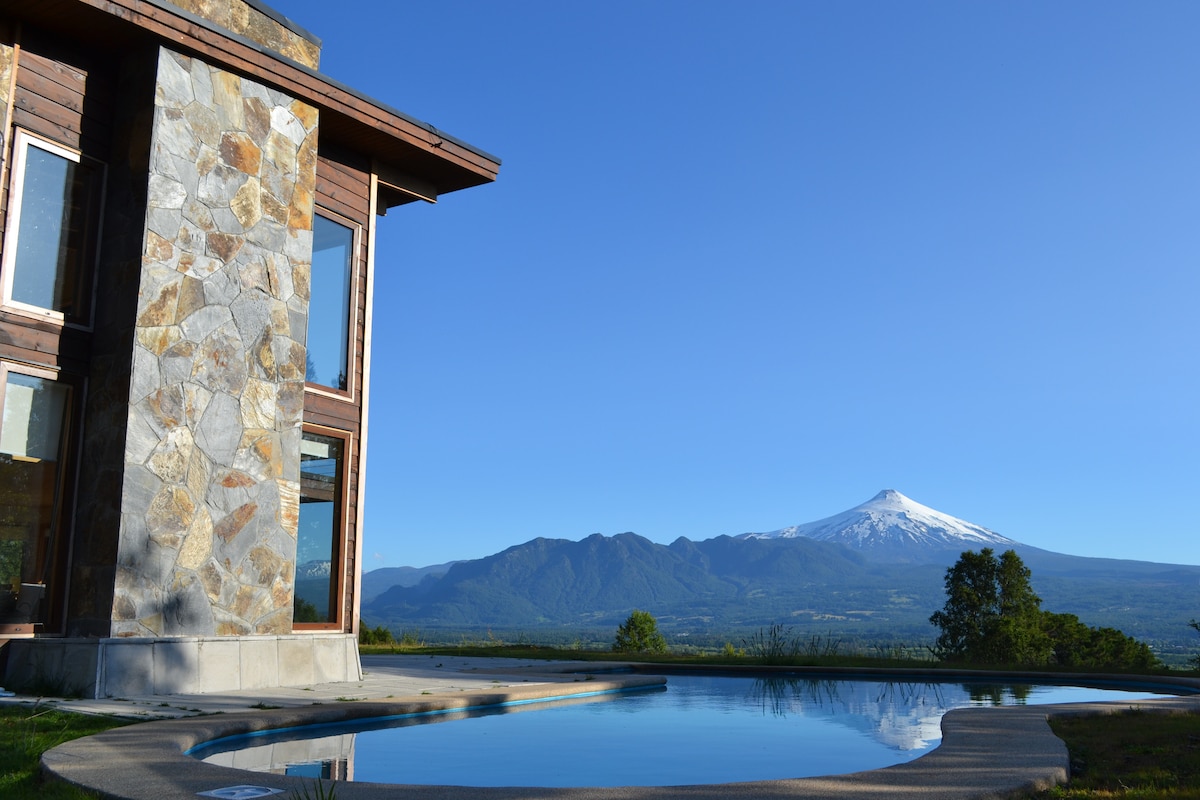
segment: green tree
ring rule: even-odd
[[[934,646],[934,653],[940,660],[994,664],[1043,664],[1049,659],[1051,644],[1041,625],[1040,598],[1034,593],[1030,584],[1031,572],[1012,549],[997,558],[989,547],[977,552],[967,551],[946,571],[945,584],[947,599],[943,609],[934,613],[929,621],[942,630]]]
[[[1188,625],[1199,633],[1200,633],[1200,621],[1196,620],[1191,620]],[[1196,669],[1200,671],[1200,652],[1193,659],[1193,663]]]
[[[648,612],[636,610],[619,626],[612,648],[614,652],[631,653],[664,653],[668,650],[666,640],[658,630],[656,618]]]

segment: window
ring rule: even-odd
[[[17,627],[54,623],[62,605],[59,595],[66,593],[64,580],[67,545],[67,486],[74,389],[69,383],[56,380],[51,372],[0,364],[0,589],[0,627],[9,632],[28,632]]]
[[[321,215],[315,215],[307,338],[306,382],[344,392],[348,390],[351,377],[350,340],[355,238],[355,230]]]
[[[331,429],[322,429],[320,434],[306,425],[301,444],[300,507],[297,544],[294,625],[298,627],[334,627],[339,622],[341,605],[341,575],[345,520],[345,467],[347,462],[348,438]]]
[[[12,187],[3,263],[3,288],[5,305],[18,311],[82,326],[90,326],[104,171],[103,166],[74,152],[18,131],[15,136]]]

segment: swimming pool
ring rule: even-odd
[[[369,782],[474,786],[653,786],[769,780],[860,771],[902,763],[929,752],[940,740],[940,718],[949,709],[973,705],[1021,704],[1140,699],[1166,693],[1161,689],[1121,689],[1021,683],[937,682],[907,679],[850,680],[840,677],[747,677],[671,675],[666,689],[603,694],[594,697],[377,720],[348,725],[299,728],[214,743],[190,752],[208,763],[266,772]]]

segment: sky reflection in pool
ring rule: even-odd
[[[603,695],[590,698],[513,706],[482,712],[448,714],[319,730],[320,738],[304,738],[299,729],[219,746],[225,752],[194,752],[207,762],[246,769],[371,782],[481,786],[645,786],[783,779],[874,769],[911,760],[931,750],[940,740],[940,718],[949,709],[972,705],[1130,700],[1156,696],[1151,692],[1021,684],[935,683],[904,681],[855,681],[812,678],[761,678],[670,675],[667,689]]]

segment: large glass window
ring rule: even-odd
[[[314,624],[327,626],[338,622],[340,599],[340,576],[344,520],[343,478],[346,454],[346,440],[340,437],[305,431],[301,443],[300,506],[297,547],[294,621],[296,625]]]
[[[353,229],[316,214],[314,218],[314,240],[312,260],[307,342],[306,382],[343,391],[347,390],[350,378],[350,334],[355,234]]]
[[[68,150],[19,132],[14,139],[14,159],[10,211],[4,257],[4,294],[6,304],[84,326],[90,322],[101,204],[103,167]]]
[[[0,369],[2,408],[0,419],[0,624],[7,626],[47,622],[55,598],[47,595],[48,589],[59,591],[65,551],[64,495],[72,392],[70,385],[47,378]]]

